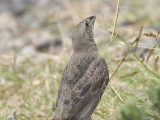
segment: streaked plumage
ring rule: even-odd
[[[74,51],[64,71],[61,81],[58,93],[58,97],[56,102],[55,113],[53,120],[90,120],[92,114],[97,106],[106,87],[108,83],[109,77],[109,75],[107,65],[104,59],[100,55],[95,43],[93,30],[94,28],[95,16],[90,16],[92,17],[87,18],[81,22],[73,29],[72,36],[72,42]]]

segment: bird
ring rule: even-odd
[[[96,44],[94,40],[94,25],[96,18],[96,16],[90,16],[82,21],[76,26],[73,28],[72,35],[72,40],[73,52],[63,73],[60,84],[58,92],[58,96],[56,102],[54,114],[52,120],[91,120],[91,116],[99,103],[102,95],[104,92],[107,85],[109,81],[109,74],[108,67],[106,63],[104,58],[101,56]]]

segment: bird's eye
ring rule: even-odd
[[[90,25],[86,22],[85,25],[88,26]]]

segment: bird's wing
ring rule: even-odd
[[[86,72],[90,67],[92,64],[96,59],[96,57],[92,55],[89,56],[85,57],[84,57],[80,59],[74,60],[72,60],[72,56],[66,67],[63,73],[60,85],[58,92],[58,96],[56,102],[55,110],[55,114],[54,116],[55,120],[59,119],[67,119],[69,117],[71,102],[72,102],[74,98],[72,93],[74,93],[73,86],[76,86],[77,82],[83,79],[86,74]]]
[[[71,100],[70,107],[70,111],[69,120],[89,120],[92,114],[99,102],[104,91],[106,86],[107,86],[109,79],[109,75],[107,65],[104,59],[102,58],[93,61],[90,65],[85,73],[85,75],[79,80],[77,82],[74,86],[73,88]]]

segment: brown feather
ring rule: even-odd
[[[61,81],[58,93],[58,95],[56,103],[54,119],[52,120],[90,120],[92,114],[96,108],[107,85],[109,80],[109,75],[107,65],[104,59],[101,57],[94,41],[94,36],[93,31],[95,18],[96,17],[92,16],[84,20],[74,28],[72,35],[72,40],[74,51],[64,71]]]

